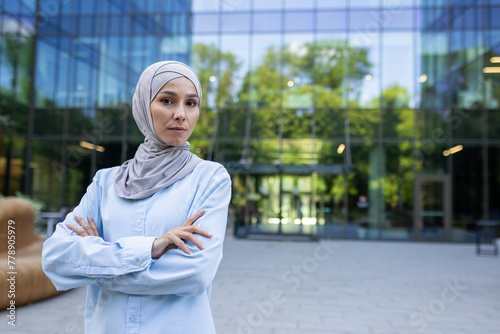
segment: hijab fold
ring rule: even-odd
[[[202,96],[201,85],[195,73],[185,64],[173,61],[163,61],[151,65],[140,76],[133,98],[132,110],[134,119],[145,138],[144,142],[138,148],[133,159],[128,160],[120,166],[115,179],[114,187],[118,196],[127,199],[142,199],[150,196],[156,192],[169,186],[190,174],[194,169],[201,159],[189,151],[190,146],[188,142],[178,146],[166,145],[155,132],[150,108],[150,104],[162,87],[171,80],[183,76],[190,80],[194,85],[198,93],[200,105]]]

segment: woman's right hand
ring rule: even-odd
[[[186,220],[181,226],[173,228],[163,235],[159,237],[153,242],[152,253],[152,258],[157,259],[170,249],[179,248],[188,254],[192,253],[185,243],[186,241],[190,241],[200,249],[204,249],[203,245],[193,234],[198,234],[209,238],[213,236],[211,234],[200,227],[192,224],[195,222],[204,214],[204,210],[200,210],[199,212],[188,218]]]

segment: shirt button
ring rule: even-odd
[[[130,319],[132,322],[136,320],[134,319],[136,318],[132,317]]]
[[[139,260],[137,260],[136,263],[137,266],[141,266],[141,261]]]

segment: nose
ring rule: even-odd
[[[186,118],[186,114],[185,110],[184,105],[181,105],[177,107],[174,113],[174,119],[177,120],[184,121]]]

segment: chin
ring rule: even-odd
[[[168,145],[173,146],[179,146],[183,144],[187,141],[187,139],[185,140],[178,139],[164,140],[162,139],[163,142]]]

